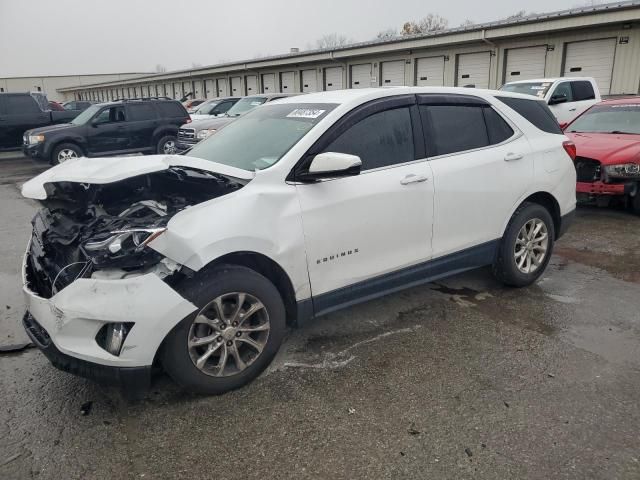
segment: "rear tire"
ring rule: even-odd
[[[51,165],[58,165],[68,160],[84,156],[82,149],[78,145],[71,143],[62,143],[54,148],[51,155],[50,161]]]
[[[552,254],[555,236],[555,230],[553,220],[548,210],[540,204],[525,202],[514,213],[501,240],[497,257],[493,265],[493,273],[498,280],[507,285],[517,287],[524,287],[532,284],[542,275],[548,264]]]
[[[157,154],[172,155],[177,153],[176,146],[176,142],[177,138],[172,135],[162,136],[157,145],[156,150]]]
[[[165,340],[161,354],[162,365],[169,375],[185,389],[196,393],[217,395],[242,387],[257,377],[270,363],[278,351],[286,330],[285,307],[278,290],[267,278],[246,267],[229,265],[223,265],[197,274],[194,278],[188,279],[179,287],[180,292],[199,309],[181,321],[171,332]]]

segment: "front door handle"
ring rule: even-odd
[[[504,161],[508,162],[513,161],[519,160],[523,158],[523,156],[524,155],[511,152],[508,152],[504,158]]]
[[[399,182],[403,185],[407,185],[415,183],[419,183],[424,182],[428,180],[428,177],[426,176],[421,175],[409,174]]]

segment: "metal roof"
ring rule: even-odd
[[[343,51],[360,48],[381,45],[398,44],[423,39],[441,37],[454,34],[480,31],[499,27],[529,24],[547,20],[552,20],[636,8],[640,7],[640,0],[628,0],[598,5],[579,7],[546,13],[533,14],[513,19],[505,19],[489,22],[451,28],[413,35],[400,36],[354,43],[337,47],[307,50],[296,52],[216,64],[205,66],[164,72],[151,75],[116,81],[109,81],[91,85],[79,85],[75,87],[66,87],[58,90],[63,91],[83,88],[89,88],[99,85],[108,86],[111,82],[121,84],[132,79],[138,82],[142,80],[153,81],[162,77],[162,81],[174,79],[163,77],[178,75],[182,73],[192,75],[209,70],[287,59],[303,58],[312,55]]]

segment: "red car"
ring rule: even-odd
[[[575,162],[577,177],[577,193],[578,201],[595,203],[605,206],[616,200],[622,201],[633,208],[636,213],[640,214],[640,96],[603,101],[593,106],[564,127],[565,134],[575,143],[577,151]]]

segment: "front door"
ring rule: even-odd
[[[126,123],[126,119],[124,106],[107,107],[98,112],[89,125],[87,139],[89,154],[94,155],[125,150],[129,148],[130,139]]]
[[[345,125],[336,124],[312,151],[312,155],[323,152],[336,152],[357,155],[362,159],[362,170],[359,175],[297,185],[302,214],[309,274],[316,314],[350,301],[343,288],[355,285],[391,272],[429,260],[431,252],[433,184],[429,165],[424,156],[422,138],[414,142],[412,119],[415,115],[414,97],[405,95],[404,106],[389,98],[366,106],[351,116],[350,126],[342,134]],[[318,298],[330,292],[339,292],[334,302],[329,294],[322,305],[316,305]]]

